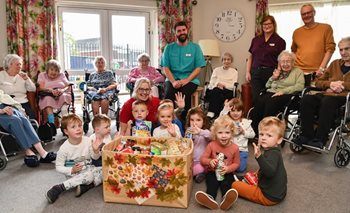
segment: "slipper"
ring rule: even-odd
[[[36,155],[33,155],[29,156],[25,156],[24,161],[25,164],[29,167],[36,167],[40,165],[40,161],[38,159]]]

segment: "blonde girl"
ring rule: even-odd
[[[154,129],[153,134],[154,137],[174,137],[181,138],[181,133],[179,127],[175,124],[172,123],[173,120],[175,116],[174,113],[174,108],[170,104],[164,103],[166,104],[161,104],[158,108],[157,115],[160,126]]]

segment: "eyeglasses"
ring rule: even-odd
[[[273,23],[263,23],[263,26],[266,26],[273,25]]]
[[[312,11],[308,11],[300,14],[302,15],[300,16],[305,16],[310,15],[314,13],[314,10],[310,10]]]
[[[137,90],[141,93],[150,93],[151,89],[148,89],[140,88]]]

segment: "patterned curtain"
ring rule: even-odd
[[[260,24],[264,16],[268,15],[268,0],[257,0],[256,3],[256,26],[255,35],[258,35],[262,33],[262,28],[261,24]]]
[[[183,20],[186,21],[187,25],[189,29],[189,37],[192,41],[192,32],[191,28],[192,24],[192,7],[191,0],[157,0],[158,14],[158,21],[159,43],[159,49],[160,55],[167,44],[175,41],[175,32],[173,28],[176,23]]]
[[[38,73],[45,70],[45,64],[49,59],[56,58],[57,51],[56,40],[56,26],[54,0],[6,0],[7,31],[8,52],[17,54],[23,58],[23,70],[27,71],[35,83],[36,81]]]

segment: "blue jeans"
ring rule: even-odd
[[[240,151],[240,167],[235,171],[240,173],[245,171],[247,167],[248,152],[244,151]]]
[[[0,121],[1,127],[15,137],[17,142],[23,150],[30,148],[35,144],[39,142],[40,142],[40,140],[37,134],[31,124],[29,120],[19,111],[16,108],[12,107],[13,111],[13,115],[1,114],[0,115]],[[0,109],[2,109],[6,107],[6,105],[2,104],[0,104]]]

